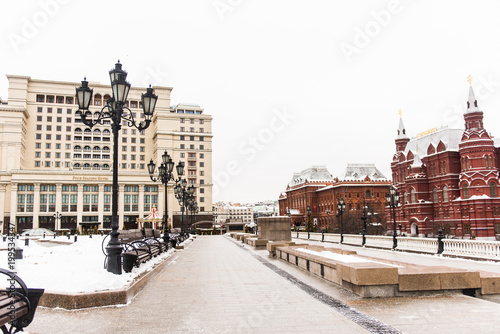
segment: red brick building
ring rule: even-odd
[[[286,190],[279,198],[279,212],[281,216],[289,215],[293,224],[304,227],[307,220],[307,207],[311,208],[311,216],[318,230],[327,230],[333,232],[339,232],[339,218],[337,214],[337,204],[342,197],[346,204],[346,210],[343,214],[344,233],[358,233],[362,227],[361,218],[364,206],[369,222],[374,226],[380,226],[385,219],[385,195],[389,190],[391,182],[372,164],[349,164],[340,177],[332,177],[325,166],[314,166],[299,173],[295,173]],[[377,229],[377,233],[381,233],[381,229]],[[374,227],[371,232],[376,232]]]
[[[439,228],[447,234],[467,238],[495,239],[500,233],[500,197],[498,199],[500,148],[495,146],[493,139],[483,126],[483,112],[479,110],[472,87],[470,87],[466,113],[464,113],[465,129],[433,129],[419,135],[415,138],[408,138],[401,118],[396,142],[396,151],[391,164],[393,182],[400,195],[399,205],[396,209],[396,222],[402,226],[402,231],[410,235],[428,236],[436,234]]]

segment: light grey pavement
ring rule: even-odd
[[[128,306],[117,308],[105,308],[77,311],[54,310],[43,308],[38,309],[34,322],[26,329],[31,333],[237,333],[367,333],[367,331],[337,312],[332,308],[297,288],[290,282],[266,267],[248,252],[224,236],[199,236],[187,249],[175,253],[166,269],[137,296]]]
[[[42,308],[38,309],[34,321],[26,330],[31,333],[179,333],[365,333],[372,332],[387,333],[400,331],[406,333],[496,333],[500,323],[500,304],[460,295],[429,297],[378,299],[362,299],[336,286],[282,261],[268,258],[267,251],[259,251],[223,236],[199,236],[186,249],[175,253],[166,269],[137,296],[128,306],[74,311],[57,310]]]

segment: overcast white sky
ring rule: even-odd
[[[387,177],[391,177],[390,168],[400,109],[409,136],[443,125],[463,127],[462,114],[468,94],[467,75],[472,75],[480,109],[485,112],[485,127],[491,134],[500,136],[500,1],[424,1],[242,0],[110,1],[43,0],[3,2],[1,7],[0,98],[7,99],[7,74],[27,75],[37,79],[80,81],[85,74],[90,81],[108,82],[108,71],[120,58],[132,86],[161,85],[174,87],[171,103],[197,103],[213,116],[213,153],[214,201],[251,202],[278,198],[295,172],[316,165],[326,165],[331,174],[339,176],[348,163],[374,163]]]

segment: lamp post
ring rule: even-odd
[[[399,198],[399,194],[394,186],[391,186],[390,191],[390,192],[386,194],[386,200],[391,209],[393,218],[393,249],[397,249],[397,236],[396,221],[395,208],[398,204]]]
[[[330,209],[328,208],[326,209],[327,219],[327,227],[326,229],[328,233],[329,230],[329,221]]]
[[[362,245],[364,246],[366,242],[367,223],[367,213],[366,211],[367,207],[365,202],[365,198],[364,197],[363,210],[363,215],[361,218],[363,222],[362,239]]]
[[[341,197],[340,199],[337,206],[338,210],[338,214],[340,215],[340,231],[341,237],[340,242],[342,245],[343,241],[343,212],[345,211],[346,207],[346,205],[343,199]]]
[[[53,215],[55,222],[55,230],[59,230],[61,229],[59,223],[62,217],[62,216],[58,211]],[[59,229],[58,227],[59,225]]]
[[[117,238],[119,234],[118,229],[119,225],[118,218],[118,164],[119,132],[122,126],[122,123],[130,127],[134,127],[141,131],[149,127],[151,121],[158,97],[150,86],[141,98],[145,120],[140,122],[136,120],[133,112],[126,106],[128,94],[131,86],[126,80],[127,74],[122,68],[122,63],[115,63],[115,68],[109,71],[112,93],[112,98],[108,99],[105,105],[100,111],[96,113],[97,117],[89,110],[90,103],[92,99],[93,90],[88,87],[88,82],[84,79],[81,86],[76,89],[76,98],[79,108],[77,112],[81,117],[82,123],[91,128],[98,124],[102,125],[106,119],[110,119],[113,135],[113,172],[112,201],[111,238],[106,248],[107,256],[107,271],[116,274],[122,274],[121,261],[122,246]]]
[[[186,205],[190,195],[194,194],[194,188],[191,184],[188,188],[186,179],[180,179],[174,189],[174,193],[181,207],[181,235],[184,235],[184,213]]]
[[[164,218],[164,223],[163,227],[165,236],[168,232],[168,182],[174,179],[173,176],[174,163],[172,159],[166,150],[162,156],[162,162],[158,169],[158,177],[154,177],[155,168],[156,166],[152,159],[148,165],[148,170],[151,180],[154,182],[160,181],[164,185],[165,189]],[[183,162],[179,162],[176,168],[179,177],[182,177],[184,170]],[[178,173],[181,172],[181,174]]]

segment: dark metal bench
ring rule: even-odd
[[[162,241],[159,231],[152,229],[145,229],[143,230],[136,229],[132,230],[125,230],[119,231],[120,235],[118,237],[123,247],[122,260],[123,258],[123,270],[126,272],[130,272],[134,266],[139,267],[141,263],[143,263],[163,252],[168,249],[168,244],[164,241]],[[107,237],[103,240],[102,247],[103,253],[106,255],[104,243]]]
[[[0,268],[0,273],[8,276],[8,288],[4,290],[0,290],[0,327],[3,334],[20,332],[31,323],[34,317],[35,311],[38,305],[39,300],[44,293],[44,289],[36,289],[32,288],[28,289],[26,285],[16,274],[4,269]],[[7,329],[7,325],[11,325],[9,329]]]

